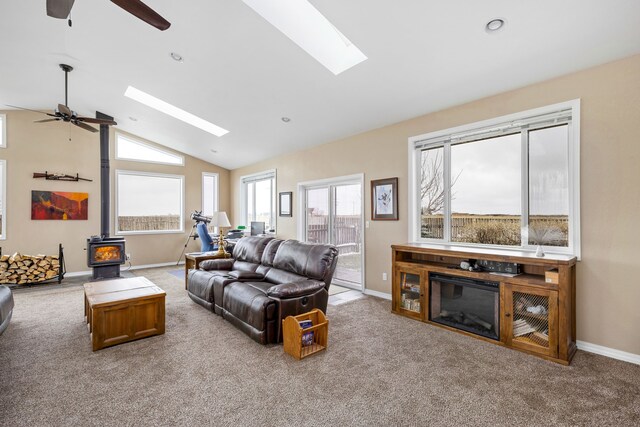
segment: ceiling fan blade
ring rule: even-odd
[[[147,23],[163,31],[169,28],[171,24],[156,12],[141,1],[139,0],[110,0],[115,4]]]
[[[85,117],[77,117],[77,121],[88,123],[102,124],[114,126],[118,124],[115,121],[111,120],[93,118]]]
[[[6,104],[5,104],[6,106],[23,110],[35,112],[48,115],[49,116],[55,117],[55,115],[43,111],[35,110],[17,106]]]
[[[47,0],[46,5],[47,11],[47,15],[51,17],[62,19],[66,19],[69,15],[72,8],[75,0]]]
[[[48,122],[57,121],[61,120],[58,118],[54,118],[56,119],[46,119],[35,121],[33,122],[36,123],[43,123]]]
[[[81,128],[95,133],[98,132],[98,129],[93,128],[93,127],[83,123],[79,121],[72,121],[73,124]]]
[[[58,104],[58,111],[63,114],[70,117],[73,116],[73,112],[65,105],[61,104]]]

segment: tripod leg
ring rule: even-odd
[[[191,230],[189,236],[188,236],[182,251],[177,261],[176,266],[179,265],[180,261],[181,261],[184,254],[191,238],[193,237],[195,241],[196,237],[197,239],[197,234],[193,235],[194,230],[196,229],[197,223],[193,225]]]

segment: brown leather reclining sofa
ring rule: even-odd
[[[282,240],[269,237],[252,236],[240,239],[233,249],[232,258],[209,260],[200,263],[200,269],[189,271],[187,291],[192,300],[222,316],[256,341],[263,344],[276,343],[282,340],[281,327],[282,319],[318,308],[326,313],[329,287],[336,267],[338,251],[333,245],[303,243],[295,240]]]

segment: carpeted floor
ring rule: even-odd
[[[580,351],[569,368],[391,314],[389,301],[368,297],[329,307],[330,330],[328,350],[299,362],[284,354],[281,346],[260,346],[221,318],[193,303],[186,295],[181,280],[165,269],[137,270],[167,291],[167,334],[93,352],[83,317],[82,288],[76,284],[15,291],[15,314],[8,330],[0,338],[0,426],[206,425],[228,426],[427,426],[561,425],[640,426],[640,367]]]

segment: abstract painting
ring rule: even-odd
[[[47,191],[36,191],[32,191],[31,208],[31,220],[88,220],[88,193]]]

